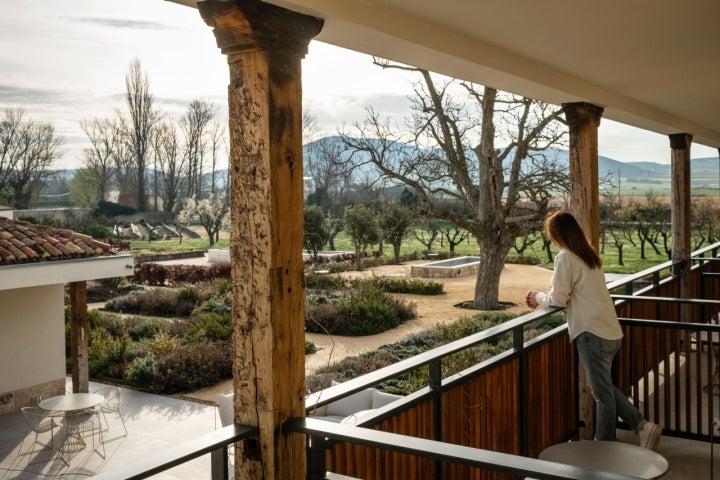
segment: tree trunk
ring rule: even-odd
[[[480,249],[480,257],[473,301],[473,308],[484,310],[493,310],[499,308],[499,290],[500,278],[512,241],[508,239],[498,238],[498,236],[485,236],[477,238]]]
[[[398,243],[397,244],[393,244],[394,262],[396,264],[400,264],[400,253],[401,245],[402,244]]]

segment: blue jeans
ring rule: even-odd
[[[622,339],[612,340],[603,339],[589,332],[583,332],[575,340],[577,350],[581,361],[585,369],[587,380],[596,403],[596,426],[594,440],[616,440],[616,424],[618,416],[633,429],[638,430],[644,422],[644,418],[640,413],[629,401],[626,395],[612,383],[612,362],[620,347]]]

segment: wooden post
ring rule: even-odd
[[[690,276],[691,266],[690,262],[691,248],[691,193],[690,149],[692,141],[692,135],[684,133],[669,135],[671,150],[671,212],[672,260],[683,262],[672,272],[680,278],[680,298],[690,298]],[[690,314],[691,310],[690,305],[681,305],[681,321],[691,321]]]
[[[598,129],[603,111],[603,108],[587,103],[580,102],[563,104],[563,108],[569,128],[569,163],[571,187],[570,197],[571,201],[570,208],[595,248],[599,251],[599,201],[598,158]]]
[[[235,422],[259,427],[259,438],[245,441],[235,448],[235,477],[249,480],[304,479],[306,474],[305,438],[283,431],[281,427],[288,418],[304,416],[305,381],[304,333],[303,196],[301,61],[311,40],[322,28],[323,21],[255,0],[199,2],[198,7],[205,22],[212,27],[221,51],[228,56],[230,75],[229,98],[230,167],[232,192],[230,253],[232,266],[233,292]]]
[[[87,393],[89,389],[88,341],[88,331],[86,282],[84,281],[69,283],[70,310],[71,342],[72,386],[74,393],[82,392]]]
[[[600,234],[599,223],[598,134],[598,129],[603,111],[603,108],[587,103],[580,102],[562,104],[569,128],[569,163],[571,187],[570,200],[570,209],[595,249],[599,252],[599,240]],[[581,439],[593,439],[595,423],[595,402],[589,387],[584,369],[580,367],[578,379],[580,396],[578,405],[580,420],[584,422],[584,427],[580,431]]]

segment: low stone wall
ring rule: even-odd
[[[479,266],[479,261],[478,257],[460,257],[456,258],[417,265],[411,265],[410,277],[423,278],[453,278],[473,274],[477,274]]]
[[[134,257],[135,263],[140,263],[155,262],[167,260],[174,260],[190,258],[196,258],[203,257],[206,253],[203,251],[192,251],[188,252],[184,252],[168,254],[147,255],[139,256]]]
[[[8,392],[0,393],[0,415],[2,415],[18,411],[22,408],[28,406],[37,406],[41,399],[51,396],[57,391],[66,389],[66,380],[63,378],[54,381],[17,390]]]
[[[229,249],[208,249],[208,262],[213,263],[230,263],[230,258]]]

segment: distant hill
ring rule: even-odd
[[[652,179],[656,180],[669,178],[671,171],[671,165],[651,162],[621,162],[605,156],[599,156],[598,163],[598,173],[600,179],[609,178],[636,179],[640,181]],[[337,151],[342,151],[342,142],[339,136],[329,136],[304,145],[303,150],[305,158],[309,160],[318,160],[317,156],[323,145]],[[720,166],[717,157],[707,157],[691,159],[691,175],[702,175],[706,177],[713,175],[717,179]],[[569,164],[569,154],[568,150],[552,149],[545,153],[567,168]],[[369,174],[376,173],[371,166],[363,166],[361,174]],[[408,151],[414,151],[415,147],[407,144]],[[343,153],[341,157],[347,158],[348,153]],[[468,155],[475,155],[470,151]]]

